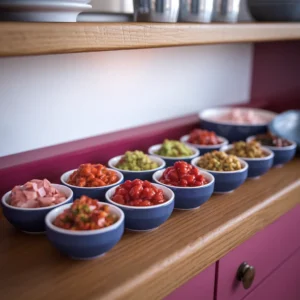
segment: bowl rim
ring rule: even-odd
[[[210,178],[211,180],[207,184],[200,186],[190,187],[186,187],[174,186],[162,183],[157,179],[155,178],[157,177],[159,172],[163,172],[162,173],[167,169],[165,168],[166,169],[159,170],[154,173],[152,177],[152,178],[157,184],[166,186],[167,187],[171,189],[191,190],[194,189],[201,189],[209,186],[214,184],[215,183],[215,179],[213,175],[208,172],[201,169],[199,170],[201,173],[201,175],[204,175]]]
[[[164,206],[168,206],[170,203],[174,202],[175,196],[174,192],[169,188],[165,186],[162,186],[156,183],[150,183],[152,184],[158,188],[160,188],[171,193],[171,198],[167,201],[161,204],[150,206],[134,206],[119,204],[113,201],[108,195],[111,191],[116,189],[119,185],[114,187],[113,187],[106,192],[105,197],[108,202],[112,205],[114,205],[122,208],[139,210],[143,210],[159,208]]]
[[[226,125],[244,127],[250,127],[267,126],[278,114],[271,111],[266,110],[257,108],[237,107],[214,107],[216,108],[211,108],[205,109],[199,112],[198,114],[200,121],[205,121],[221,125]],[[213,111],[217,112],[217,115],[221,115],[225,113],[229,112],[236,109],[243,111],[252,111],[259,114],[273,116],[273,118],[269,121],[264,122],[266,123],[254,124],[241,124],[230,122],[213,120],[207,117],[203,117],[204,114],[208,112]]]
[[[276,150],[274,151],[279,151],[292,150],[296,148],[297,146],[297,145],[294,141],[287,139],[283,138],[286,140],[291,143],[291,145],[282,147],[272,146],[263,145],[262,147],[268,148],[269,149],[273,151]],[[255,139],[257,137],[254,135],[250,136],[246,139],[246,142],[249,142]]]
[[[237,156],[238,160],[245,166],[242,169],[233,171],[217,171],[209,170],[202,168],[197,165],[198,160],[201,159],[202,156],[196,158],[191,161],[191,164],[201,170],[203,170],[210,173],[215,174],[233,174],[242,173],[248,170],[249,168],[249,167],[248,163],[244,160],[238,157]]]
[[[161,163],[162,164],[158,167],[154,169],[149,170],[137,171],[127,170],[123,170],[118,168],[113,165],[113,161],[116,160],[120,161],[120,160],[124,155],[125,154],[121,155],[111,158],[108,162],[109,167],[122,173],[133,173],[131,174],[140,173],[145,173],[154,172],[163,168],[166,166],[166,162],[160,157],[159,156],[146,154],[149,158],[156,160],[157,160],[157,163]]]
[[[162,142],[161,144],[157,144],[153,145],[152,146],[148,148],[148,153],[151,155],[160,157],[163,159],[178,161],[179,160],[192,159],[199,156],[200,155],[200,151],[196,147],[184,144],[188,147],[188,148],[194,152],[195,153],[189,156],[177,157],[170,157],[164,156],[157,154],[156,154],[153,152],[157,150],[154,148],[158,148],[162,146]]]
[[[213,145],[208,145],[194,144],[187,142],[188,137],[189,139],[190,134],[189,134],[182,136],[179,140],[187,145],[196,147],[200,149],[214,149],[219,147],[220,149],[223,146],[228,144],[230,142],[225,137],[219,136],[217,135],[218,138],[222,140],[223,140],[223,142],[219,144]]]
[[[261,149],[269,155],[261,158],[250,158],[240,157],[236,156],[241,159],[242,159],[247,162],[248,160],[249,162],[256,161],[262,161],[269,160],[274,158],[274,152],[272,150],[265,147],[261,146]],[[228,144],[230,145],[223,146],[220,150],[226,153],[227,155],[226,151],[231,149],[233,148],[233,144]]]
[[[119,208],[116,206],[109,203],[103,202],[98,201],[99,203],[113,207],[114,210],[117,211],[119,218],[117,222],[107,227],[99,229],[91,230],[74,231],[61,228],[56,226],[51,223],[53,216],[57,217],[58,214],[62,212],[66,209],[70,207],[73,203],[66,204],[56,208],[52,210],[46,215],[45,220],[46,227],[56,232],[69,235],[76,236],[87,236],[108,232],[118,228],[124,221],[125,217],[123,211]]]
[[[112,184],[104,186],[98,187],[81,187],[73,185],[71,185],[64,180],[64,177],[68,175],[68,179],[70,175],[70,174],[77,170],[78,170],[78,168],[66,172],[61,175],[60,179],[63,185],[65,185],[72,189],[72,188],[83,189],[96,190],[100,190],[105,188],[109,188],[119,184],[124,180],[124,178],[123,174],[119,171],[114,169],[108,168],[106,169],[113,171],[118,175],[119,179],[118,181]]]
[[[22,208],[13,206],[7,203],[12,192],[12,190],[11,190],[4,194],[1,200],[2,205],[10,209],[21,211],[25,211],[30,212],[47,210],[51,209],[51,210],[66,204],[66,202],[70,201],[71,198],[73,198],[73,193],[72,189],[67,186],[65,186],[61,184],[57,184],[51,183],[52,186],[59,190],[61,187],[64,188],[68,189],[69,194],[70,192],[70,196],[68,196],[66,200],[58,204],[52,206],[33,208]]]

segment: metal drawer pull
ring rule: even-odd
[[[254,280],[255,276],[255,268],[252,266],[248,265],[248,263],[247,262],[243,262],[239,267],[237,273],[237,280],[241,281],[245,289],[249,289],[251,286]]]

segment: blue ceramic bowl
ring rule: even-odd
[[[207,201],[211,196],[213,194],[215,181],[214,176],[204,171],[200,170],[200,173],[210,182],[206,185],[197,187],[176,187],[169,185],[164,184],[159,181],[165,169],[158,171],[153,175],[154,182],[169,188],[174,192],[175,196],[175,209],[182,210],[189,210],[198,208]]]
[[[194,144],[188,143],[189,135],[184,135],[186,136],[181,137],[180,141],[186,144],[187,145],[195,147],[200,151],[201,155],[206,154],[204,153],[211,152],[216,150],[218,151],[221,147],[226,145],[228,144],[228,140],[220,136],[217,138],[223,142],[217,145],[204,145]]]
[[[123,205],[117,203],[112,201],[112,197],[115,193],[116,187],[111,188],[106,194],[106,200],[110,203],[117,206],[122,209],[125,215],[125,227],[130,230],[140,232],[151,231],[157,228],[165,222],[170,216],[174,208],[174,193],[167,187],[154,184],[158,188],[162,189],[165,197],[165,198],[169,200],[162,204],[152,206],[144,207],[139,207]]]
[[[26,233],[35,234],[44,233],[46,229],[44,220],[46,215],[52,210],[65,204],[73,202],[73,193],[71,189],[65,186],[57,184],[52,184],[55,188],[66,195],[67,199],[63,202],[54,206],[38,208],[20,208],[11,206],[9,203],[11,196],[11,191],[8,192],[3,196],[1,201],[3,213],[7,220],[14,226],[22,231]]]
[[[201,128],[208,130],[213,131],[218,135],[224,137],[230,141],[230,142],[244,140],[249,136],[267,132],[268,127],[267,126],[276,115],[275,113],[264,110],[259,109],[239,108],[237,109],[245,112],[249,112],[262,117],[267,120],[263,123],[255,125],[253,124],[247,124],[243,125],[232,122],[218,121],[218,117],[220,117],[227,114],[233,110],[236,110],[237,108],[213,108],[211,109],[206,109],[199,113],[200,123]]]
[[[269,127],[270,132],[277,136],[288,139],[293,141],[297,143],[299,150],[300,148],[300,110],[290,110],[280,114],[275,118],[273,120],[270,124]]]
[[[258,178],[264,174],[272,167],[274,158],[274,153],[269,149],[265,147],[261,147],[263,150],[267,155],[266,157],[258,158],[247,158],[243,157],[242,159],[247,162],[248,166],[249,166],[248,171],[248,178]],[[233,145],[228,145],[221,148],[221,151],[227,152],[229,150],[233,148]]]
[[[222,194],[227,193],[229,193],[233,191],[243,184],[247,178],[248,172],[248,165],[244,160],[240,159],[239,159],[243,167],[243,169],[236,171],[213,171],[207,170],[200,168],[197,164],[199,160],[201,157],[200,158],[196,158],[192,160],[191,164],[195,166],[201,170],[205,171],[213,175],[215,179],[214,193]]]
[[[190,163],[191,159],[192,159],[199,156],[200,154],[200,152],[196,147],[187,145],[187,147],[191,149],[192,150],[194,154],[190,156],[184,157],[170,157],[162,156],[155,153],[161,148],[162,144],[158,144],[153,146],[152,146],[148,149],[148,153],[151,155],[160,157],[161,158],[166,162],[166,166],[169,167],[169,166],[173,166],[176,161],[184,161],[188,163]]]
[[[120,155],[109,160],[108,165],[109,167],[118,171],[122,173],[124,177],[124,180],[131,180],[138,179],[152,181],[152,175],[158,170],[163,169],[166,165],[165,161],[159,157],[150,155],[149,156],[152,161],[158,163],[159,167],[151,170],[141,171],[128,171],[120,169],[115,167],[120,160],[123,156],[124,155]]]
[[[74,199],[78,199],[79,198],[83,195],[87,196],[91,198],[100,200],[104,201],[105,199],[105,194],[110,188],[118,185],[122,183],[124,180],[123,174],[117,170],[109,169],[115,172],[119,179],[116,183],[109,185],[101,187],[80,187],[71,185],[67,183],[70,176],[76,169],[64,173],[61,177],[61,182],[72,190],[74,194]]]
[[[64,205],[55,209],[48,213],[45,219],[46,227],[46,233],[48,238],[55,248],[56,248],[62,253],[74,259],[83,260],[88,260],[96,258],[106,253],[118,243],[124,232],[124,214],[120,209],[112,205],[106,203],[102,203],[110,206],[110,210],[119,217],[119,220],[111,226],[105,228],[94,230],[74,231],[63,229],[52,224],[55,218],[66,209],[68,209],[72,204]]]
[[[274,154],[273,166],[276,167],[280,167],[288,162],[293,159],[296,153],[297,148],[297,144],[295,142],[288,140],[291,144],[290,146],[281,147],[269,146],[263,146],[266,148],[270,149]],[[247,139],[247,142],[251,141],[255,139],[255,136],[252,136]]]

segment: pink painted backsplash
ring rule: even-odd
[[[122,154],[128,150],[133,150],[137,149],[145,151],[152,145],[162,142],[166,138],[177,139],[199,125],[198,115],[190,115],[188,116],[131,129],[82,140],[45,148],[8,156],[0,158],[0,176],[1,180],[0,191],[0,196],[18,184],[22,184],[34,178],[41,179],[46,178],[54,183],[60,183],[60,176],[65,172],[72,169],[77,168],[80,164],[89,162],[107,164],[108,160],[113,157]]]
[[[271,103],[273,110],[278,112],[288,109],[300,109],[300,54],[300,41],[292,41],[290,42],[256,43],[254,49],[254,53],[252,77],[251,100],[251,104],[262,103]]]

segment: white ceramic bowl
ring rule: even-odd
[[[163,191],[164,196],[167,201],[161,204],[151,206],[143,207],[131,206],[118,204],[112,200],[112,197],[115,193],[117,187],[114,187],[107,191],[106,195],[106,199],[109,203],[117,206],[122,209],[125,215],[125,227],[132,231],[142,232],[147,231],[151,231],[157,228],[165,222],[170,216],[174,208],[174,193],[170,188],[156,184],[152,184]]]
[[[45,232],[45,225],[44,220],[47,213],[54,209],[63,205],[69,203],[73,202],[73,191],[68,187],[63,185],[57,184],[50,184],[54,187],[59,191],[66,195],[67,199],[61,203],[53,206],[44,207],[38,208],[22,208],[11,206],[9,203],[11,196],[11,191],[8,192],[3,196],[1,201],[3,213],[7,220],[14,226],[24,232],[34,234],[41,233]]]
[[[274,153],[269,149],[265,147],[261,147],[263,151],[267,154],[267,156],[260,158],[251,158],[239,157],[242,159],[247,162],[247,163],[249,167],[248,174],[248,178],[258,178],[262,175],[266,173],[272,166],[273,165]],[[233,145],[227,145],[223,147],[222,146],[221,151],[227,152],[229,150],[233,148]]]
[[[222,107],[220,108],[213,108],[204,110],[199,113],[200,123],[201,128],[211,131],[213,131],[218,135],[224,137],[230,141],[230,142],[234,141],[245,140],[248,136],[255,135],[261,133],[266,133],[268,125],[271,121],[277,114],[272,112],[260,109],[248,108],[226,108]],[[252,113],[260,116],[266,120],[256,124],[240,124],[236,122],[233,122],[218,120],[218,118],[229,113],[234,110],[238,110],[242,112],[248,113]]]
[[[175,209],[182,210],[190,210],[199,208],[203,204],[208,201],[212,194],[214,190],[215,179],[213,175],[206,171],[202,170],[199,171],[201,175],[205,177],[208,182],[207,184],[201,186],[189,187],[184,187],[168,185],[163,183],[159,181],[163,174],[165,169],[156,172],[153,176],[153,181],[161,185],[165,186],[169,188],[174,192],[175,196]]]
[[[291,145],[283,147],[269,146],[263,146],[273,151],[274,155],[274,159],[273,164],[274,167],[280,167],[287,163],[288,162],[293,159],[296,153],[297,148],[297,144],[294,142],[290,140],[287,141],[291,144]],[[247,138],[247,142],[249,142],[255,139],[255,136],[252,136]]]
[[[48,213],[45,219],[47,236],[51,243],[62,253],[69,256],[74,259],[85,260],[93,259],[103,255],[117,244],[121,238],[124,232],[124,214],[121,209],[113,205],[106,203],[101,203],[109,206],[112,213],[116,214],[119,218],[118,221],[110,226],[100,229],[95,230],[73,231],[57,227],[53,223],[56,217],[66,209],[70,208],[71,204],[64,205],[55,209]]]
[[[241,170],[231,171],[213,171],[201,168],[197,164],[201,156],[200,157],[193,159],[191,163],[192,165],[213,175],[215,179],[214,193],[222,194],[229,193],[230,193],[244,183],[247,178],[248,174],[248,166],[247,162],[239,158],[238,158],[243,167]]]

